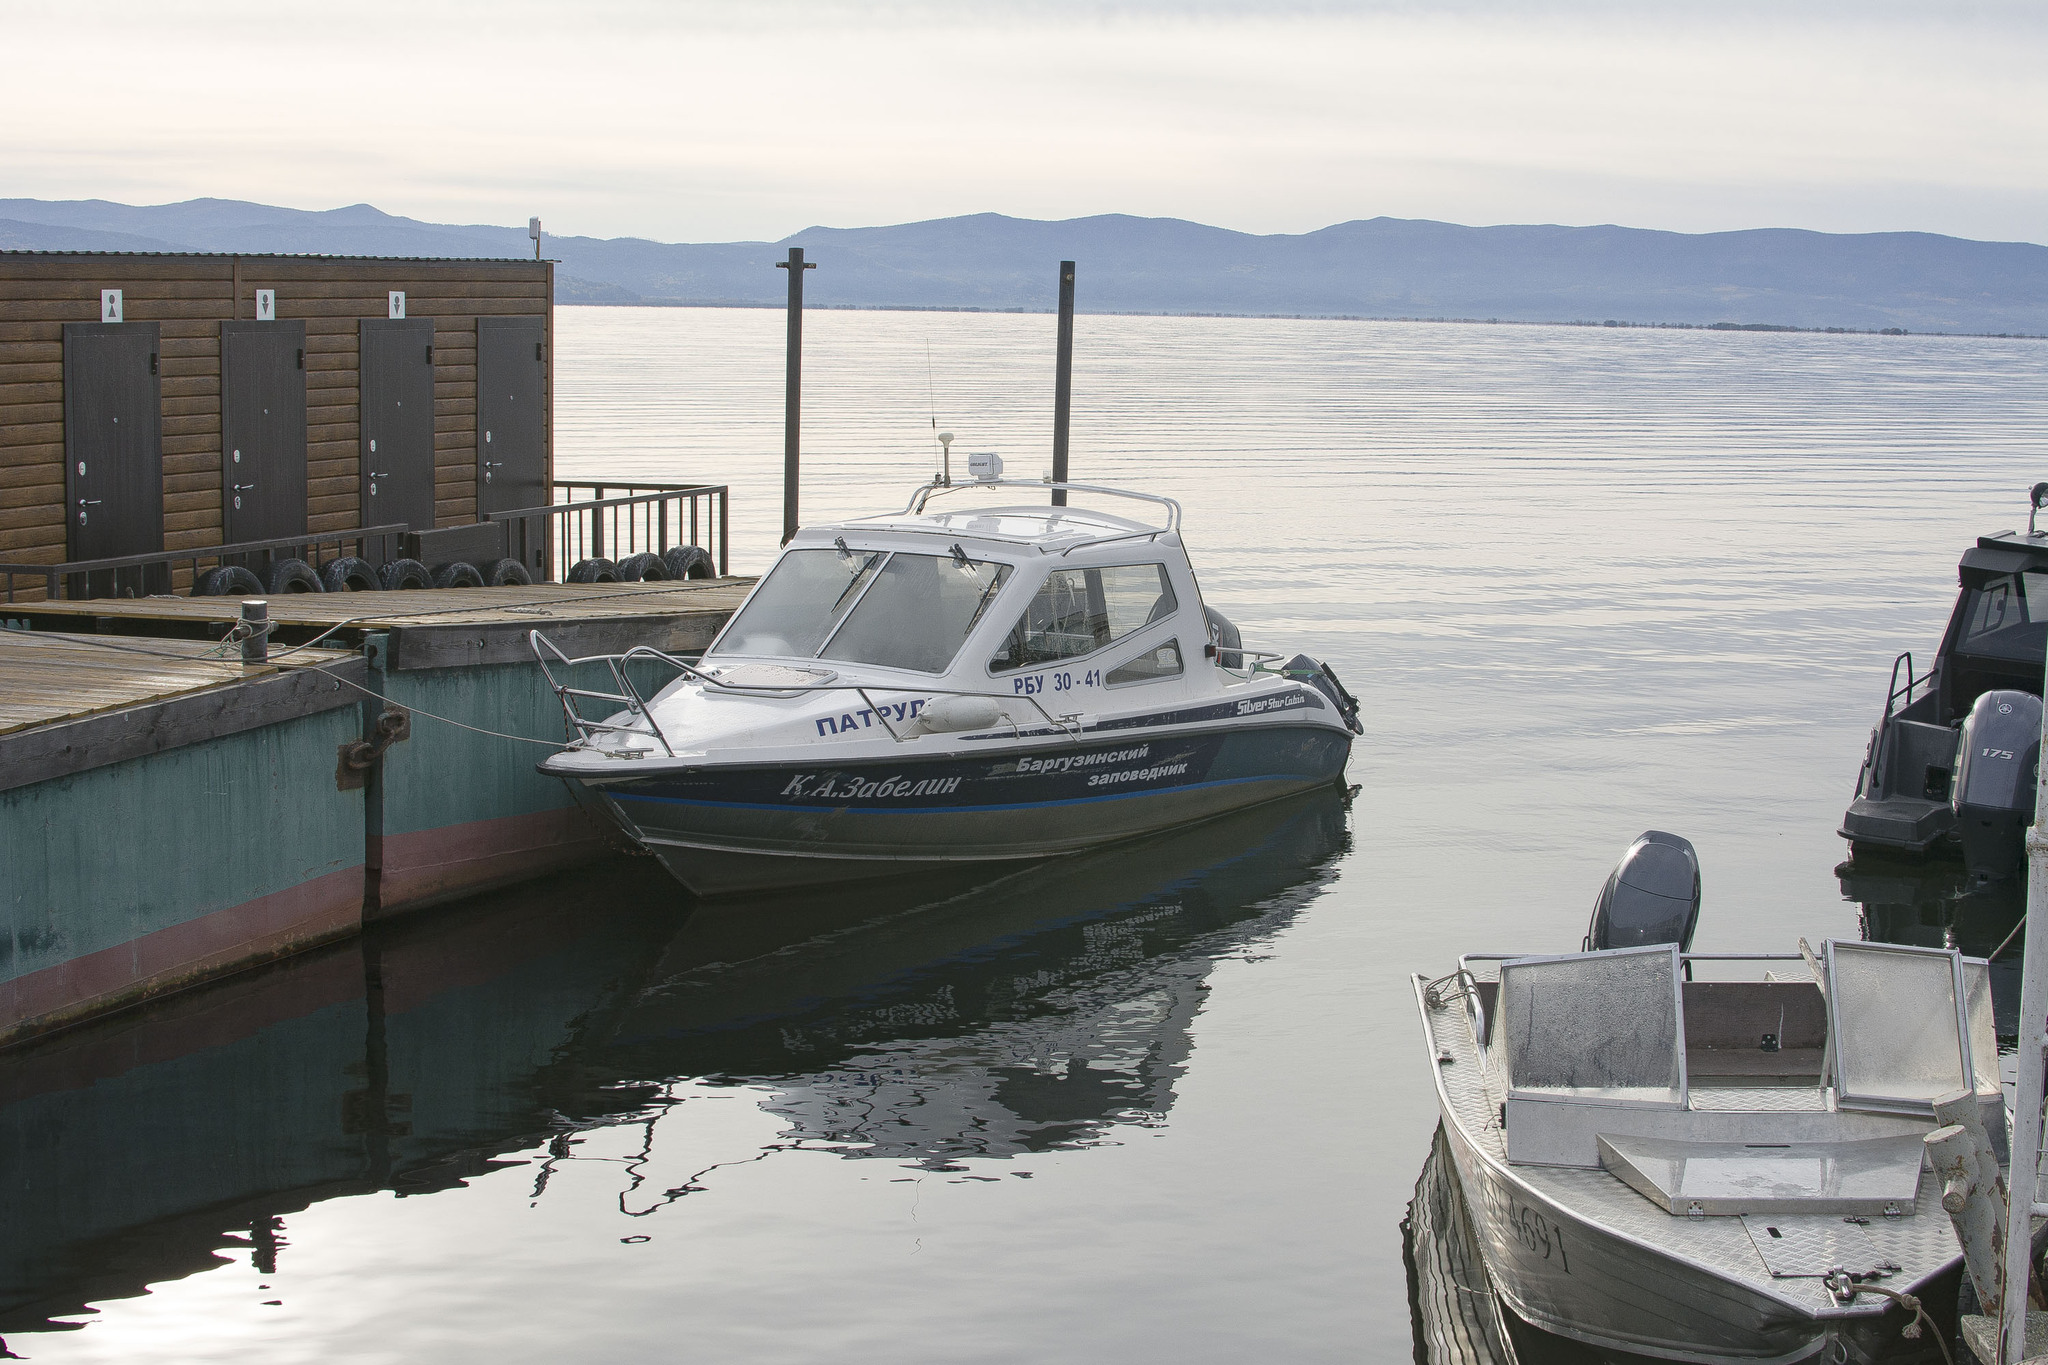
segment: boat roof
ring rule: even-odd
[[[2048,565],[2048,530],[2028,535],[2015,531],[2006,531],[1980,537],[1975,546],[1965,550],[1959,565],[1959,572],[1966,586],[1974,586],[1989,577],[2039,569]]]

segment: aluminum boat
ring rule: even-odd
[[[1605,936],[1596,915],[1593,950],[1559,955],[1469,954],[1443,976],[1412,978],[1448,1144],[1492,1288],[1520,1320],[1602,1350],[1688,1362],[1870,1361],[1928,1322],[1897,1296],[1952,1295],[1961,1252],[1923,1141],[1940,1124],[1965,1123],[1996,1161],[2007,1132],[1986,963],[1941,949],[1839,940],[1791,954],[1746,956],[1687,952],[1676,942],[1600,947],[1628,934],[1619,914]],[[1682,871],[1683,840],[1646,834],[1630,855]],[[1649,906],[1626,860],[1602,897]]]
[[[532,643],[571,727],[572,742],[540,764],[701,895],[815,885],[902,872],[1049,857],[1186,824],[1339,780],[1359,726],[1356,702],[1325,663],[1248,648],[1228,621],[1205,605],[1180,537],[1181,507],[1170,498],[1095,486],[989,479],[921,486],[901,513],[807,528],[795,536],[698,661],[646,648],[571,660],[536,631]],[[985,501],[999,489],[1141,504],[1148,521],[1078,506]]]

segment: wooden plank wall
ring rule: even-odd
[[[386,317],[388,290],[405,290],[408,317],[435,319],[436,525],[449,526],[475,521],[476,403],[476,318],[481,315],[547,315],[549,468],[552,472],[552,264],[547,262],[250,256],[0,252],[0,562],[55,563],[66,559],[62,324],[98,321],[101,289],[122,288],[125,321],[160,323],[166,550],[219,545],[223,520],[219,321],[254,318],[255,289],[274,288],[278,319],[305,319],[308,337],[308,530],[344,531],[361,524],[358,434],[358,319]]]

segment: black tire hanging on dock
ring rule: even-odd
[[[567,578],[568,582],[577,584],[614,583],[619,581],[617,567],[611,560],[600,558],[579,560],[572,567]]]
[[[224,565],[204,572],[195,580],[191,593],[193,597],[216,596],[243,596],[262,595],[265,591],[263,584],[252,571],[240,565]]]
[[[329,592],[377,591],[381,586],[375,568],[365,558],[345,556],[329,561],[321,567],[320,576],[324,589]]]
[[[488,585],[493,587],[515,585],[524,586],[532,584],[532,577],[526,566],[516,559],[502,557],[491,566],[486,576]]]
[[[268,590],[271,595],[281,595],[295,593],[318,593],[324,590],[321,578],[303,559],[286,558],[277,561],[272,565],[268,577]]]
[[[620,582],[663,581],[670,576],[661,557],[651,553],[641,552],[617,562],[617,570]]]
[[[669,548],[662,556],[668,578],[676,580],[716,577],[715,566],[708,552],[701,547],[692,545]]]
[[[416,559],[400,558],[388,562],[379,569],[380,586],[386,591],[424,589],[432,587],[432,579],[425,565]]]
[[[431,582],[434,589],[484,587],[483,575],[475,566],[463,561],[454,561],[437,566],[432,572]]]

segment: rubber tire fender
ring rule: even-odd
[[[577,561],[570,570],[567,582],[579,584],[612,583],[620,581],[616,565],[609,559],[594,558]]]
[[[385,563],[378,572],[381,588],[385,591],[426,589],[432,586],[432,579],[425,565],[416,559],[398,558]]]
[[[670,577],[662,557],[642,551],[618,562],[617,570],[620,582],[665,581]]]
[[[529,571],[518,559],[502,558],[491,565],[486,577],[487,585],[493,587],[517,585],[522,586],[531,585],[533,580]]]
[[[295,593],[318,593],[324,591],[322,580],[309,564],[299,558],[283,558],[272,564],[268,577],[268,590],[271,595],[281,595]]]
[[[324,590],[330,592],[345,592],[378,590],[380,585],[375,568],[365,559],[353,556],[343,556],[330,561],[321,566],[320,575]]]
[[[261,596],[265,591],[262,581],[250,570],[240,565],[223,565],[204,572],[195,581],[190,594],[195,597],[216,596]]]
[[[463,561],[454,561],[437,566],[432,572],[431,583],[434,588],[467,588],[485,586],[482,574],[475,566]]]
[[[701,547],[690,545],[670,548],[663,553],[662,560],[669,579],[679,580],[716,577],[715,567],[709,553]]]

